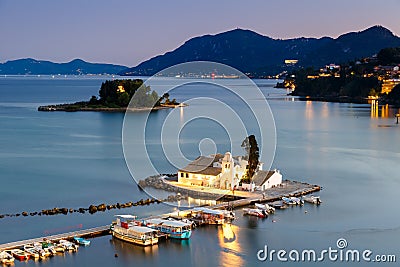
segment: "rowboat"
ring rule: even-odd
[[[256,208],[243,208],[244,215],[248,215],[255,216],[261,218],[266,218],[268,216],[267,212],[264,211],[260,209]]]
[[[21,261],[29,260],[30,258],[30,254],[29,254],[25,252],[20,249],[14,249],[10,251],[12,255],[13,256],[17,259]]]
[[[85,239],[81,237],[74,237],[74,239],[77,244],[86,246],[90,245],[90,241]]]
[[[191,223],[187,223],[182,221],[171,220],[157,219],[151,219],[144,221],[144,225],[150,228],[155,229],[159,231],[168,235],[169,237],[177,239],[189,239],[191,235],[192,231],[191,227]]]
[[[117,219],[115,223],[113,223],[110,228],[112,236],[123,241],[143,246],[149,246],[154,245],[158,243],[158,238],[157,236],[158,230],[143,226],[139,225],[142,224],[136,220],[136,216],[128,215],[116,215]]]
[[[3,252],[0,252],[0,263],[2,263],[8,265],[13,263],[14,261],[14,257],[9,253],[5,251],[1,251]]]

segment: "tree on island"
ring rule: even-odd
[[[258,145],[256,139],[254,135],[250,135],[244,139],[241,146],[245,149],[246,153],[246,154],[245,158],[248,160],[247,171],[243,178],[242,177],[242,182],[249,183],[250,183],[258,167],[259,161],[259,150]]]
[[[143,84],[143,80],[139,79],[131,79],[121,80],[118,79],[114,80],[108,80],[102,83],[101,87],[99,91],[99,100],[93,95],[88,104],[92,106],[105,107],[115,108],[122,107],[127,107],[134,96],[132,103],[132,107],[147,107],[160,106],[162,101],[162,100],[155,91],[152,91],[150,87]]]

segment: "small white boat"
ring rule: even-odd
[[[282,197],[282,200],[285,204],[290,205],[300,205],[304,204],[304,201],[302,199],[295,197],[289,197],[291,198],[286,197]]]
[[[266,212],[263,210],[256,208],[243,208],[244,215],[248,215],[255,216],[261,218],[266,218],[268,216],[267,212]]]
[[[48,257],[52,256],[52,254],[47,248],[43,248],[43,244],[38,242],[35,243],[30,246],[33,246],[36,250],[37,251],[39,252],[40,258],[42,260]]]
[[[313,204],[320,204],[323,202],[320,200],[320,196],[316,196],[310,195],[312,196],[304,196],[302,199],[306,202]]]
[[[263,210],[264,210],[268,213],[270,214],[275,212],[275,208],[267,204],[265,204],[255,203],[255,206],[260,209]]]
[[[64,250],[75,252],[78,250],[79,246],[69,241],[65,240],[60,240],[59,243],[61,245],[66,249]]]
[[[5,251],[1,251],[3,252],[0,252],[0,263],[8,265],[11,264],[13,264],[14,260],[14,257],[9,253]]]
[[[40,258],[40,255],[38,251],[31,245],[24,245],[23,249],[26,253],[30,254],[30,258],[36,260]]]

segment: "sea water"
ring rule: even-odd
[[[284,178],[321,185],[323,189],[320,193],[323,203],[319,206],[306,205],[278,211],[266,220],[242,216],[241,210],[236,211],[237,218],[230,227],[205,227],[196,229],[189,241],[168,240],[150,248],[139,247],[116,240],[108,236],[93,239],[90,247],[80,248],[78,253],[55,257],[43,262],[16,263],[16,265],[79,266],[173,266],[295,266],[344,266],[364,266],[366,262],[343,262],[326,259],[318,263],[282,261],[276,258],[260,261],[257,254],[267,246],[269,251],[313,249],[318,252],[328,248],[337,249],[337,239],[347,240],[347,249],[371,250],[374,254],[395,254],[399,258],[400,217],[397,203],[400,181],[398,173],[400,130],[393,115],[400,110],[381,105],[301,101],[287,95],[285,90],[272,88],[277,81],[267,80],[254,80],[270,104],[276,126],[277,146],[272,168],[280,169]],[[101,83],[109,77],[57,77],[7,76],[0,79],[0,214],[39,211],[56,207],[78,208],[96,204],[134,201],[150,197],[144,192],[139,190],[125,163],[121,138],[124,113],[86,112],[37,112],[38,105],[81,101],[98,94]],[[130,213],[143,217],[176,210],[173,206],[161,204],[105,212],[92,215],[75,213],[67,215],[0,218],[0,243],[8,242],[109,224],[117,213]],[[213,138],[220,154],[232,149],[240,150],[240,144],[229,142],[225,132],[206,120],[199,120],[182,131],[180,143],[184,156],[194,159],[199,153],[198,142],[208,136]],[[174,168],[157,157],[160,147],[159,126],[171,111],[163,110],[150,114],[148,127],[154,127],[146,139],[149,150],[160,170],[175,172]],[[198,95],[213,95],[224,99],[225,94],[206,84],[193,84],[190,89],[176,91],[174,97],[179,101]],[[166,78],[160,78],[151,86],[156,90],[172,82]],[[238,79],[222,81],[228,86],[246,86]],[[220,105],[210,105],[205,108],[219,113]],[[184,115],[189,114],[191,106],[183,108]],[[136,161],[140,163],[144,155],[137,155]],[[258,98],[252,104],[262,103]]]

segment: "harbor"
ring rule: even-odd
[[[216,225],[222,225],[231,223],[235,215],[239,217],[242,213],[241,207],[249,207],[255,204],[257,205],[250,210],[256,210],[269,205],[266,203],[273,203],[286,198],[294,198],[306,196],[321,190],[321,186],[293,181],[285,180],[280,187],[273,188],[260,192],[232,191],[224,196],[228,201],[221,201],[215,205],[202,207],[192,207],[179,210],[175,212],[157,215],[146,218],[138,218],[132,215],[118,215],[117,220],[108,225],[54,235],[43,236],[36,238],[6,243],[0,245],[0,251],[11,252],[31,246],[31,244],[41,244],[44,242],[50,242],[54,244],[65,242],[72,242],[86,238],[92,238],[109,235],[113,235],[115,238],[142,246],[151,246],[156,244],[160,241],[170,238],[177,239],[189,239],[191,235],[191,231],[198,227],[211,224]],[[202,192],[202,195],[211,197],[221,193],[214,188],[205,189],[200,187],[191,187],[180,185],[173,185],[166,180],[164,176],[159,176],[158,179],[162,180],[165,185],[172,186],[177,195],[186,194],[183,197],[190,195],[195,195],[197,191]],[[133,230],[141,235],[135,240],[128,238],[128,231]],[[144,241],[143,233],[149,241]],[[244,208],[243,215],[248,214]],[[91,241],[84,240],[89,243]]]

